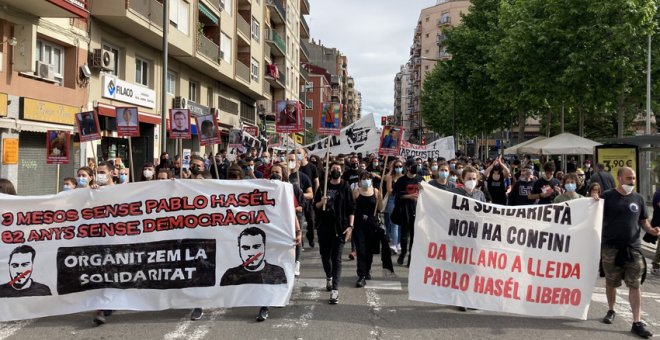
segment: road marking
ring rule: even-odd
[[[616,315],[629,323],[633,323],[633,314],[629,303],[627,299],[628,292],[621,290],[621,292],[617,292],[617,296],[615,306]],[[600,287],[596,287],[592,296],[592,301],[601,303],[608,307],[607,298],[605,292],[605,288]],[[654,327],[660,326],[660,322],[654,319],[642,309],[640,316],[641,320]],[[653,293],[642,293],[642,298],[651,298],[647,295],[658,295]],[[622,296],[626,294],[626,297]]]
[[[376,290],[370,286],[366,290],[367,303],[371,310],[371,314],[370,321],[373,328],[370,332],[370,334],[374,339],[378,339],[382,338],[383,330],[378,326],[376,321],[380,319],[379,313],[381,309],[381,299]]]
[[[17,321],[7,322],[0,324],[0,340],[6,339],[11,336],[21,329],[28,326],[34,322],[34,320],[23,320]]]
[[[217,318],[225,314],[225,309],[221,308],[212,310],[209,316],[208,320],[201,322],[187,339],[192,340],[196,340],[204,338],[208,334],[210,327]]]
[[[400,281],[371,280],[367,280],[367,288],[382,290],[402,290],[402,286]],[[295,285],[300,285],[306,287],[310,287],[318,289],[325,288],[326,283],[325,279],[299,278],[298,278]]]
[[[221,308],[212,310],[209,315],[208,320],[200,320],[194,321],[190,320],[190,316],[188,315],[181,319],[174,330],[164,335],[163,339],[166,340],[189,339],[197,340],[203,338],[209,331],[211,322],[215,321],[219,316],[224,315],[226,310]],[[193,326],[191,331],[187,330]],[[208,313],[207,309],[206,313]]]
[[[169,340],[184,339],[186,336],[186,332],[188,328],[189,328],[193,321],[190,320],[190,316],[185,316],[178,324],[177,322],[177,327],[173,331],[168,333],[164,335],[163,339],[165,340]]]
[[[308,327],[310,322],[313,318],[317,302],[321,295],[317,282],[312,279],[298,279],[290,300],[290,306],[291,310],[278,324],[273,324],[272,328],[284,328],[289,329],[298,328],[303,329]],[[303,302],[313,302],[302,307],[302,314],[296,318],[295,314],[297,309],[296,305],[300,304]],[[322,280],[324,285],[326,280]]]

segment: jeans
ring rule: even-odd
[[[395,246],[400,243],[399,237],[399,226],[391,221],[390,217],[392,212],[394,208],[395,201],[395,197],[391,196],[388,200],[384,214],[384,223],[386,227],[386,232],[388,237],[390,241],[390,246]]]
[[[332,278],[332,290],[338,290],[338,284],[341,274],[342,262],[341,257],[345,242],[343,236],[343,235],[336,236],[333,231],[327,232],[323,232],[319,229],[318,236],[319,249],[323,266],[325,272],[326,278]]]

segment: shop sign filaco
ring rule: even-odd
[[[124,81],[115,77],[105,75],[103,83],[103,97],[123,102],[137,105],[149,108],[154,108],[155,106],[156,95],[154,91],[150,89]]]

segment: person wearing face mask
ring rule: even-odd
[[[449,169],[449,165],[445,163],[438,166],[437,163],[434,163],[438,169],[435,173],[436,178],[429,181],[429,184],[437,188],[444,190],[449,190],[455,188],[455,182],[450,182],[449,179],[450,170]]]
[[[67,191],[75,189],[77,185],[76,180],[75,178],[71,177],[67,177],[63,179],[63,184],[62,191]]]
[[[399,253],[401,248],[399,237],[399,226],[392,221],[391,222],[391,217],[395,204],[396,198],[393,189],[394,185],[399,178],[403,176],[403,164],[400,160],[396,159],[391,162],[388,173],[384,178],[386,191],[386,207],[384,213],[384,221],[386,228],[386,232],[389,239],[390,249],[394,255]]]
[[[261,155],[262,163],[255,169],[263,174],[263,178],[270,178],[270,170],[272,166],[271,158],[270,157],[270,153],[267,151],[263,151]]]
[[[155,179],[155,168],[151,162],[147,162],[143,165],[142,170],[141,177],[140,181],[150,181]]]
[[[528,166],[520,170],[518,179],[513,186],[510,193],[509,198],[509,205],[513,206],[524,205],[530,205],[535,204],[536,200],[534,199],[530,199],[529,196],[532,190],[535,181],[532,177],[533,168]]]
[[[130,169],[125,167],[120,168],[118,171],[117,181],[116,184],[124,184],[129,183],[129,177]]]
[[[205,162],[204,158],[198,155],[192,155],[190,158],[190,165],[188,171],[182,171],[182,178],[187,179],[196,177],[200,173],[206,170]]]
[[[409,250],[411,250],[414,238],[414,226],[417,200],[420,188],[420,184],[423,180],[422,176],[417,174],[418,168],[417,162],[413,159],[406,161],[406,174],[397,180],[394,186],[393,191],[396,197],[395,205],[392,218],[400,227],[400,235],[401,251],[397,261],[398,265],[403,265],[406,256]],[[411,258],[408,256],[407,266],[410,265]]]
[[[594,170],[592,166],[592,161],[590,160],[585,160],[584,162],[584,166],[583,170],[585,174],[585,180],[587,183],[591,180],[590,179],[594,172]]]
[[[288,180],[294,187],[298,187],[303,194],[303,198],[302,203],[306,200],[313,200],[314,197],[313,184],[310,178],[306,174],[299,170],[301,162],[297,160],[297,156],[294,150],[287,155],[287,162],[286,164],[288,173]],[[301,221],[303,224],[305,223]]]
[[[479,176],[479,172],[471,166],[466,166],[463,170],[461,175],[463,183],[463,187],[452,190],[454,193],[474,199],[481,202],[486,202],[486,196],[482,191],[477,189],[477,184]]]
[[[450,170],[448,181],[450,183],[455,187],[458,188],[462,187],[463,185],[457,172],[455,171],[457,170]]]
[[[114,185],[112,178],[112,174],[114,170],[114,164],[110,162],[101,162],[97,165],[97,169],[94,182],[98,186],[109,186]]]
[[[618,170],[617,175],[619,184],[615,188],[602,193],[599,199],[604,199],[601,247],[601,256],[602,266],[605,276],[608,311],[602,322],[606,324],[612,324],[616,314],[614,308],[617,294],[616,290],[624,280],[629,290],[628,296],[633,318],[631,332],[641,337],[648,338],[653,335],[641,321],[641,285],[644,280],[646,272],[646,263],[641,250],[641,229],[654,236],[660,235],[660,227],[652,227],[648,219],[646,204],[643,196],[635,192],[636,174],[634,170],[628,167],[623,167]]]
[[[382,179],[383,172],[383,168],[380,161],[378,157],[377,158],[376,156],[372,158],[367,167],[367,171],[371,173],[373,182],[374,188],[380,188]]]
[[[351,156],[348,169],[343,173],[342,179],[350,185],[348,186],[352,186],[359,181],[359,175],[361,171],[360,168],[360,164],[359,160],[357,156]]]
[[[313,199],[316,211],[319,246],[319,250],[326,277],[326,290],[331,292],[329,304],[337,304],[339,300],[339,293],[338,289],[341,272],[341,257],[345,242],[350,240],[354,224],[355,202],[350,187],[346,181],[342,180],[343,165],[334,161],[330,167],[330,179],[327,184],[327,190],[320,188]]]
[[[77,188],[86,188],[90,187],[90,185],[94,184],[93,173],[95,172],[89,167],[82,167],[78,169],[77,174]]]
[[[255,168],[255,164],[254,160],[250,157],[249,157],[247,158],[246,159],[246,165],[244,169],[245,174],[244,178],[249,179],[258,179],[263,178],[263,174],[257,170]]]
[[[299,170],[301,174],[305,174],[311,181],[312,185],[312,192],[315,193],[318,189],[320,184],[318,171],[316,165],[309,161],[307,152],[303,147],[299,148],[297,157],[300,161],[300,165]],[[308,244],[313,249],[315,245],[314,239],[315,219],[313,205],[313,195],[312,197],[304,200],[299,203],[303,206],[305,217],[306,230],[305,234]]]
[[[555,166],[553,162],[546,162],[543,167],[544,171],[544,176],[536,180],[531,193],[528,197],[531,199],[538,200],[537,204],[551,204],[557,195],[561,194],[560,182],[553,177],[555,170]]]
[[[360,186],[353,191],[353,198],[355,201],[355,222],[352,236],[355,245],[357,261],[357,273],[358,279],[355,286],[359,288],[366,286],[366,281],[371,279],[370,273],[373,260],[373,255],[378,252],[380,245],[380,240],[377,233],[378,221],[375,215],[376,211],[381,209],[382,205],[382,198],[379,190],[373,187],[373,177],[370,173],[366,171],[360,174]]]
[[[563,181],[563,185],[565,192],[558,196],[554,199],[553,203],[560,203],[568,201],[575,199],[582,198],[583,196],[577,193],[577,188],[578,176],[574,173],[569,173],[564,176]]]

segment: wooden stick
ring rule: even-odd
[[[215,157],[215,152],[216,154],[215,150],[214,152],[216,145],[215,143],[213,146],[212,144],[212,154],[211,156],[216,175],[218,178],[219,180],[219,173],[217,163]]]
[[[59,193],[60,185],[59,179],[60,177],[60,164],[57,164],[57,166],[56,173],[57,171],[56,179],[57,177],[56,184],[56,193]]]
[[[381,197],[385,197],[382,194],[382,189],[385,175],[383,170],[383,172],[381,176],[381,180],[379,184],[379,192],[381,193]],[[378,198],[376,195],[376,205],[374,213],[375,217],[376,216],[378,212]],[[383,168],[384,170],[388,163],[388,161],[389,155],[386,155],[385,160],[383,165],[384,167]],[[383,204],[385,204],[384,201]]]
[[[135,166],[133,162],[132,142],[132,137],[130,136],[128,137],[129,153],[130,175],[129,183],[131,182],[135,182],[134,171]]]

